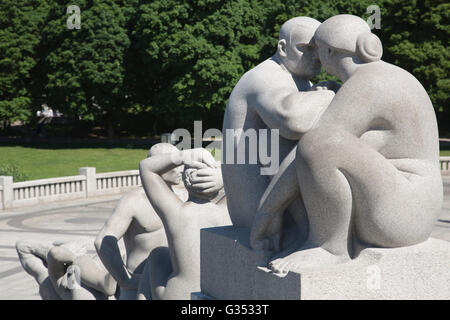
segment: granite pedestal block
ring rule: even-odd
[[[267,270],[265,271],[257,266],[263,266],[266,258],[252,250],[249,245],[249,229],[229,226],[205,229],[201,230],[201,293],[192,296],[196,299],[205,299],[209,297],[215,299],[299,299],[303,300],[314,299],[450,299],[450,242],[431,238],[426,242],[413,246],[391,249],[370,248],[362,250],[358,257],[349,262],[337,265],[331,265],[299,272],[290,272],[283,278]]]

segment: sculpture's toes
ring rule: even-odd
[[[277,265],[283,260],[280,258],[278,259],[276,259],[269,262],[268,266],[272,271],[273,269],[273,271],[277,269]]]
[[[286,276],[289,270],[289,263],[287,262],[283,259],[277,259],[269,263],[269,267],[272,271],[275,274],[282,277]]]
[[[284,263],[280,265],[280,273],[279,271],[278,276],[283,277],[284,277],[288,274],[289,270],[289,266],[291,264],[288,262],[284,262]]]

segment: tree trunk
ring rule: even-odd
[[[106,116],[106,126],[108,139],[111,143],[114,140],[115,136],[114,127],[113,118],[110,112]]]

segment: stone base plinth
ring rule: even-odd
[[[245,228],[227,227],[201,229],[201,293],[195,299],[291,299],[300,300],[317,299],[450,299],[450,242],[431,238],[426,242],[409,247],[390,249],[369,248],[362,250],[359,256],[350,262],[297,272],[290,272],[282,278],[270,272],[264,271],[257,267],[264,264],[265,258],[251,249],[249,245],[249,230]]]

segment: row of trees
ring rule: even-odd
[[[55,0],[1,0],[0,5],[0,120],[11,122],[19,120],[25,123],[36,121],[35,114],[44,102],[65,114],[93,121],[102,121],[109,130],[110,135],[130,117],[136,119],[136,125],[144,126],[148,133],[156,133],[180,127],[191,127],[194,119],[201,119],[210,127],[220,127],[227,99],[232,89],[243,73],[272,55],[276,46],[279,28],[283,22],[294,16],[307,15],[322,21],[331,16],[341,13],[351,13],[367,19],[366,8],[375,3],[381,8],[381,29],[374,31],[384,43],[384,60],[399,65],[414,74],[426,88],[438,113],[449,113],[448,96],[450,90],[448,41],[450,29],[448,25],[450,6],[445,0],[334,0],[326,1],[292,0],[277,1],[267,0],[75,0],[71,1]],[[78,5],[81,10],[81,29],[67,29],[68,5]]]

